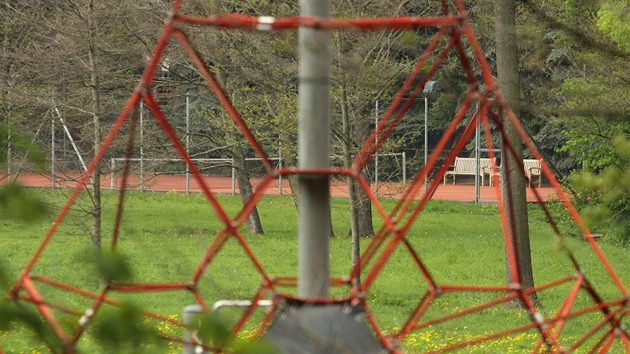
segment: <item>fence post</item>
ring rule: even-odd
[[[194,342],[194,333],[195,331],[191,328],[198,324],[200,317],[204,313],[202,307],[198,304],[194,304],[185,307],[183,311],[183,322],[186,328],[183,334],[183,354],[205,354],[209,353],[199,345],[195,344],[191,344]]]
[[[186,96],[186,148],[186,154],[190,155],[190,150],[189,152],[190,146],[190,98],[188,94]],[[190,194],[190,166],[186,162],[186,194]]]
[[[282,144],[281,139],[279,142],[279,146],[278,155],[279,153],[278,162],[278,169],[281,170],[282,168],[282,152],[281,148]],[[279,195],[283,195],[283,175],[281,174],[279,174]]]
[[[144,193],[144,137],[144,131],[143,127],[144,127],[143,113],[144,109],[143,110],[144,105],[141,101],[140,103],[140,122],[139,120],[140,128],[140,185],[141,193]]]
[[[374,154],[375,170],[375,175],[374,179],[375,183],[375,196],[378,197],[378,164],[379,154],[377,149]],[[378,129],[377,131],[378,125],[379,105],[379,101],[377,100],[376,99],[375,110],[375,145],[378,145]]]
[[[79,150],[66,124],[57,107],[53,107],[60,121],[67,136],[70,141],[73,148],[80,162],[84,172],[88,171],[87,170],[87,167]]]
[[[427,164],[428,156],[428,98],[425,94],[424,101],[424,156],[424,168],[427,172],[424,181],[425,194],[428,189],[428,179],[429,173]]]
[[[480,175],[481,171],[480,164],[480,114],[479,101],[476,105],[475,122],[476,127],[475,134],[475,203],[479,203],[480,199]],[[489,176],[492,178],[492,175]]]
[[[403,186],[406,185],[406,153],[404,150],[402,153],[402,168]],[[430,171],[427,171],[427,177],[425,178],[428,178],[428,172]]]
[[[55,119],[54,115],[51,114],[52,119],[51,120],[51,186],[53,189],[56,187],[55,172],[56,174],[55,167],[55,158],[56,160],[55,151]]]
[[[111,163],[110,182],[110,188],[113,190],[115,187],[115,158],[111,158]]]
[[[10,184],[12,180],[12,171],[11,166],[12,152],[11,139],[12,141],[10,115],[11,108],[9,103],[7,118],[7,148],[6,152],[7,170],[7,183]],[[13,181],[15,182],[15,178]]]
[[[235,165],[234,156],[232,159],[231,176],[231,180],[232,196],[236,195],[235,194]]]

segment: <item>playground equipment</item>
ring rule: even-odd
[[[66,352],[72,352],[94,317],[104,305],[118,305],[114,295],[164,291],[189,292],[202,310],[209,313],[213,299],[206,299],[197,286],[205,270],[215,261],[228,239],[236,239],[263,279],[231,333],[238,335],[263,300],[272,300],[271,306],[258,329],[257,336],[269,339],[284,353],[306,352],[311,353],[399,353],[411,333],[517,300],[526,306],[528,314],[525,324],[474,337],[458,338],[432,352],[448,352],[514,334],[534,331],[539,337],[531,352],[571,352],[589,342],[591,352],[630,351],[630,341],[623,323],[627,315],[628,292],[518,120],[500,94],[480,46],[468,21],[462,0],[456,0],[455,12],[446,0],[442,1],[444,14],[427,18],[404,17],[360,19],[334,19],[311,9],[300,17],[276,18],[228,14],[207,18],[188,16],[179,11],[182,0],[175,0],[170,15],[136,91],[131,96],[76,188],[10,292],[9,297],[17,302],[33,304],[64,345]],[[328,167],[327,113],[313,98],[325,94],[326,87],[300,86],[305,102],[301,101],[300,166],[276,168],[239,113],[203,58],[180,28],[180,24],[263,31],[302,29],[304,37],[334,30],[401,30],[430,27],[436,29],[433,39],[371,135],[355,158],[351,169]],[[97,164],[126,122],[136,123],[138,107],[142,102],[147,106],[199,182],[216,216],[225,227],[216,235],[188,281],[176,283],[110,283],[98,294],[75,288],[67,279],[56,279],[35,266]],[[517,254],[508,234],[505,210],[511,208],[510,201],[502,200],[498,185],[499,207],[512,283],[504,285],[450,284],[438,281],[408,238],[410,229],[459,153],[474,134],[479,121],[485,134],[490,158],[494,159],[490,126],[504,134],[498,111],[503,111],[540,164],[543,175],[553,186],[618,290],[618,294],[606,297],[600,294],[570,250],[565,250],[571,271],[534,288],[522,288],[517,270]],[[235,217],[228,216],[170,126],[151,90],[152,80],[170,40],[180,44],[267,169],[267,174],[259,189]],[[361,173],[412,103],[401,103],[405,97],[421,97],[425,83],[430,80],[448,54],[453,52],[459,57],[469,88],[464,100],[439,144],[407,188],[393,210],[387,213]],[[300,175],[302,202],[300,215],[298,276],[267,273],[239,229],[273,178],[291,174]],[[329,275],[327,239],[320,226],[326,217],[328,179],[331,175],[350,176],[365,190],[374,208],[384,222],[347,276],[333,277]],[[385,333],[379,325],[379,319],[370,310],[370,290],[396,251],[408,253],[424,286],[418,290],[417,302],[400,328]],[[545,317],[530,299],[530,293],[558,286],[567,287],[566,298],[554,314]],[[492,293],[494,298],[454,312],[440,312],[439,298],[452,293]],[[51,303],[39,289],[44,286],[83,295],[91,303],[86,309],[71,309],[69,305]],[[586,314],[597,318],[592,329],[568,343],[562,334],[569,320]],[[427,188],[422,188],[445,147],[462,123],[466,127]],[[120,199],[111,248],[118,247],[127,174],[123,171]],[[327,78],[326,68],[312,62],[300,75],[307,78]],[[187,337],[183,343],[202,351],[220,352],[222,348]],[[60,324],[59,312],[76,317],[76,326],[68,334]],[[184,327],[184,323],[147,309],[146,316]],[[540,197],[539,201],[558,237],[563,238]],[[334,297],[330,295],[330,287],[346,287],[346,295]],[[576,309],[577,298],[587,297],[591,303]],[[321,116],[305,118],[315,106]],[[316,62],[322,58],[307,55],[306,61]],[[466,113],[473,110],[479,112],[466,121]],[[438,315],[424,318],[429,311],[436,311]],[[129,134],[129,146],[133,146],[134,134]],[[285,289],[297,288],[297,296]]]

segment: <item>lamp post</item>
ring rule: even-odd
[[[480,170],[480,107],[478,101],[476,105],[475,122],[476,127],[475,134],[475,178],[475,203],[479,203],[480,197],[480,186],[479,182]],[[492,175],[489,176],[492,178]]]
[[[427,81],[424,86],[423,91],[425,106],[424,134],[424,163],[425,169],[427,168],[428,152],[428,96],[436,96],[440,89],[439,82],[435,81]],[[428,186],[428,182],[429,172],[428,169],[424,181],[424,187],[426,193]]]
[[[490,150],[486,148],[481,148],[481,127],[482,119],[480,109],[480,104],[478,101],[476,104],[476,109],[474,118],[476,127],[475,136],[475,160],[476,158],[475,167],[476,165],[475,174],[475,203],[479,203],[481,201],[480,196],[480,173],[483,173],[480,161],[482,152],[488,153]],[[499,149],[491,149],[496,153],[500,154],[501,150]],[[488,179],[492,180],[493,176],[491,171]],[[491,98],[487,101],[492,101],[495,99]]]

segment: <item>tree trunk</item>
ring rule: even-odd
[[[245,157],[239,145],[235,144],[232,148],[233,161],[234,165],[236,178],[238,183],[239,192],[243,206],[248,201],[249,201],[253,194],[253,188],[251,183],[249,174],[247,170]],[[255,206],[252,211],[248,216],[246,220],[246,225],[249,232],[253,234],[264,234],[264,232],[258,212]]]
[[[534,286],[529,237],[525,179],[522,170],[523,143],[515,128],[507,118],[503,116],[503,125],[506,134],[502,142],[502,192],[508,224],[509,232],[513,247],[517,255],[518,273],[521,288],[526,289]],[[518,52],[515,17],[516,13],[515,0],[494,0],[497,68],[497,82],[506,101],[518,117],[520,112],[520,90]],[[513,282],[511,270],[508,262],[507,273],[508,284]],[[536,293],[532,293],[530,297],[535,304],[539,304]],[[507,147],[513,147],[514,155]]]
[[[357,198],[357,202],[356,206],[358,214],[358,233],[359,237],[370,237],[374,235],[374,231],[372,219],[372,208],[371,203],[365,191],[361,188],[359,184],[355,184]],[[362,142],[366,142],[371,132],[370,124],[371,120],[365,119],[355,119],[355,124],[357,133],[354,141]],[[369,181],[370,179],[367,167],[363,172],[363,177]]]
[[[288,176],[289,184],[291,191],[292,197],[297,211],[300,212],[299,207],[299,179],[297,175],[293,174]],[[297,157],[293,154],[287,154],[283,156],[284,166],[297,166]],[[327,228],[328,233],[328,237],[333,237],[335,236],[331,218],[329,218],[329,222]],[[290,146],[290,138],[288,134],[281,134],[280,138],[283,142],[283,146],[284,145]],[[330,204],[328,208],[330,213]]]
[[[233,125],[225,130],[225,140],[232,146],[230,150],[233,160],[233,165],[241,199],[242,205],[245,205],[251,198],[253,194],[253,188],[250,179],[250,175],[247,169],[246,162],[246,158],[242,147],[239,143],[239,139],[243,137],[231,129],[235,127]],[[264,232],[257,208],[255,205],[253,209],[246,219],[246,226],[248,231],[253,234],[263,235]],[[228,77],[226,72],[220,70],[218,74],[222,81],[226,82]]]
[[[349,198],[349,203],[351,226],[350,235],[351,233],[351,247],[352,261],[353,267],[360,258],[360,245],[359,222],[359,214],[357,208],[359,202],[356,191],[357,191],[355,180],[351,175],[346,176]],[[350,122],[348,111],[347,93],[346,90],[345,81],[341,85],[341,112],[343,131],[343,145],[344,167],[348,170],[352,164]],[[353,279],[356,285],[360,284],[360,279]]]
[[[358,221],[358,233],[359,237],[371,237],[374,235],[374,231],[372,217],[372,211],[371,202],[368,197],[365,191],[357,184],[355,184],[356,193],[357,197]]]
[[[90,88],[92,96],[94,146],[94,155],[95,157],[100,147],[101,139],[100,114],[101,110],[98,65],[95,40],[97,25],[94,21],[95,14],[94,7],[94,2],[91,0],[88,3],[88,53],[90,76]],[[101,228],[102,218],[101,191],[100,185],[101,169],[100,163],[97,163],[94,169],[92,178],[93,182],[92,214],[93,222],[91,237],[92,244],[97,258],[101,256],[102,226]],[[99,275],[99,283],[104,286],[105,280],[101,275]]]
[[[289,186],[291,191],[291,195],[296,209],[298,209],[299,193],[298,180],[297,175],[293,174],[287,176],[289,182]],[[283,158],[283,166],[297,166],[297,159],[294,153],[283,153],[282,160]],[[284,133],[279,135],[283,146],[291,146],[292,142],[289,134]]]

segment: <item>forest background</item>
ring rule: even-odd
[[[521,81],[521,119],[547,160],[575,197],[574,201],[592,221],[606,226],[613,237],[627,242],[630,210],[627,137],[630,132],[630,25],[628,4],[620,0],[534,0],[517,2],[517,32]],[[3,21],[0,25],[0,110],[2,125],[2,161],[23,161],[23,156],[32,151],[28,142],[36,136],[43,148],[42,159],[50,155],[51,119],[62,118],[82,155],[91,156],[101,141],[101,131],[108,129],[136,84],[162,27],[171,2],[159,0],[82,0],[5,0],[0,6]],[[297,32],[254,33],[190,28],[186,29],[265,149],[275,152],[281,149],[286,165],[296,165],[297,80]],[[436,31],[429,29],[372,33],[336,32],[333,36],[333,155],[347,157],[354,154],[373,128],[375,102],[390,100]],[[193,158],[232,157],[236,163],[254,155],[180,49],[173,46],[162,63],[155,90],[168,116],[173,119],[181,137],[191,137]],[[440,83],[442,93],[431,99],[430,135],[439,135],[451,120],[467,88],[457,57],[448,57],[433,79]],[[440,1],[340,1],[332,1],[332,14],[337,17],[428,16],[440,13]],[[194,0],[183,3],[182,12],[204,16],[230,12],[259,16],[291,16],[300,12],[296,1],[244,1]],[[495,64],[493,2],[489,0],[467,1],[468,13],[492,68]],[[407,120],[385,147],[386,151],[407,151],[419,166],[422,150],[416,144],[422,133],[421,120]],[[144,152],[154,158],[171,157],[173,150],[165,137],[152,133],[148,124]],[[199,119],[188,129],[181,129],[186,101]],[[359,234],[370,234],[370,211],[357,207],[366,229]],[[123,138],[108,153],[107,158],[124,156]],[[87,209],[95,216],[100,208],[100,195],[95,195]],[[60,169],[81,170],[77,158],[69,158]],[[99,221],[93,221],[93,242],[99,243]],[[64,155],[74,154],[66,144]],[[359,206],[366,197],[358,195]],[[99,166],[93,178],[103,172]],[[570,177],[577,171],[588,173]]]

